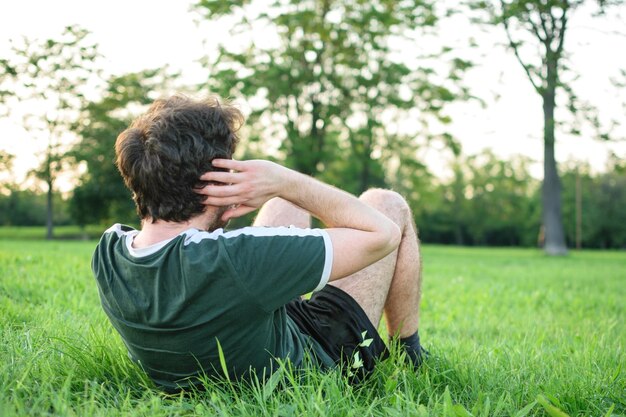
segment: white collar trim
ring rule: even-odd
[[[146,247],[140,248],[133,248],[132,244],[139,231],[135,230],[124,233],[125,238],[125,243],[128,251],[133,257],[140,258],[148,256],[153,254],[157,252],[161,249],[171,241],[182,234],[186,233],[186,231],[178,235],[171,238],[167,239]]]

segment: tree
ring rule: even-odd
[[[85,104],[77,121],[71,128],[81,138],[68,154],[75,166],[84,165],[85,171],[79,178],[79,184],[74,188],[70,204],[70,211],[79,225],[111,222],[115,219],[125,219],[131,223],[135,216],[133,203],[130,194],[116,168],[115,163],[114,144],[119,133],[127,128],[133,118],[143,109],[155,99],[159,92],[166,88],[169,78],[165,74],[165,70],[147,70],[139,72],[110,77],[100,100],[89,102]]]
[[[561,187],[555,156],[555,128],[558,122],[555,118],[555,110],[558,104],[557,95],[565,92],[570,98],[569,110],[575,113],[583,113],[580,102],[574,93],[571,84],[567,83],[563,73],[570,72],[566,59],[565,42],[568,31],[568,25],[571,15],[585,4],[597,4],[599,14],[608,6],[622,4],[624,1],[582,0],[469,0],[471,6],[482,11],[488,11],[489,23],[500,25],[504,28],[509,46],[524,71],[534,90],[542,99],[544,122],[543,138],[544,146],[544,177],[542,185],[542,220],[545,232],[544,250],[551,255],[564,255],[567,251],[562,216]],[[596,125],[598,120],[591,120]]]
[[[384,186],[391,176],[406,181],[406,172],[394,172],[415,159],[418,129],[426,140],[440,139],[449,144],[455,141],[445,133],[445,125],[451,121],[445,114],[445,104],[464,96],[464,91],[458,84],[459,74],[470,65],[467,61],[452,59],[436,71],[433,62],[408,52],[419,49],[404,36],[411,30],[421,31],[434,28],[437,18],[433,0],[396,1],[378,0],[369,2],[321,0],[275,2],[262,8],[255,2],[241,1],[218,2],[199,0],[195,7],[209,19],[228,18],[234,28],[229,38],[230,46],[220,45],[218,59],[205,58],[205,64],[213,70],[205,86],[225,96],[246,96],[256,103],[250,116],[250,139],[257,152],[282,157],[287,165],[307,174],[316,175],[356,193],[373,186]],[[276,34],[276,38],[262,44],[244,36],[260,30]],[[232,38],[240,35],[245,46],[238,50],[233,49]],[[428,123],[435,121],[444,131],[429,134]],[[403,132],[400,127],[405,120],[412,120],[413,132]],[[442,54],[436,54],[442,63]]]
[[[53,204],[54,184],[58,174],[64,168],[65,162],[64,154],[67,149],[67,136],[73,123],[85,101],[85,93],[88,83],[97,72],[97,46],[89,40],[89,32],[77,26],[69,26],[58,38],[43,40],[33,40],[25,39],[12,47],[13,56],[0,62],[12,79],[5,91],[10,91],[13,100],[18,103],[14,107],[24,109],[24,129],[33,135],[40,134],[47,138],[47,146],[43,153],[40,167],[33,172],[35,176],[45,182],[47,189],[47,239],[53,238]]]
[[[14,155],[4,151],[0,150],[0,173],[4,173],[8,174],[12,171]],[[10,193],[13,183],[12,179],[3,175],[0,179],[3,183],[0,183],[0,194]]]

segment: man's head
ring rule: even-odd
[[[213,169],[211,162],[214,158],[231,158],[238,141],[237,131],[243,122],[243,117],[239,110],[225,103],[220,103],[216,96],[199,102],[183,96],[174,96],[170,98],[155,101],[146,114],[135,120],[130,127],[118,136],[115,147],[118,168],[128,188],[132,191],[138,214],[142,220],[149,219],[153,222],[159,220],[177,222],[185,221],[204,212],[205,206],[201,203],[204,197],[193,190],[202,185],[199,178],[202,174]]]

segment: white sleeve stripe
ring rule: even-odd
[[[322,237],[321,229],[302,229],[294,227],[247,227],[224,233],[224,229],[220,229],[210,232],[199,231],[195,229],[190,229],[184,232],[186,234],[185,245],[193,243],[198,243],[205,239],[216,240],[221,237],[226,239],[233,238],[243,235],[258,237],[285,236],[301,237],[314,236]]]
[[[333,247],[331,239],[328,233],[324,230],[318,229],[323,237],[325,246],[325,261],[323,270],[321,278],[319,283],[317,287],[313,291],[315,292],[320,290],[325,287],[329,280],[331,273],[332,269],[333,257]]]

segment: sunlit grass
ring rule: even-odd
[[[98,238],[107,227],[98,225],[89,225],[82,227],[75,225],[66,225],[62,226],[55,226],[53,229],[53,239],[75,239],[82,240]],[[0,240],[35,240],[44,239],[46,235],[46,228],[41,226],[0,226]]]
[[[0,240],[0,416],[47,415],[78,416],[260,415],[277,416],[436,416],[503,416],[546,415],[597,416],[626,414],[626,355],[623,348],[626,341],[626,252],[572,252],[567,258],[548,258],[538,250],[467,248],[425,246],[424,251],[424,290],[420,336],[433,356],[417,373],[399,363],[398,352],[361,386],[352,386],[337,372],[323,373],[312,371],[299,376],[286,367],[267,383],[241,386],[210,382],[205,392],[179,396],[161,395],[127,357],[125,349],[101,311],[89,264],[95,241],[68,241]]]

